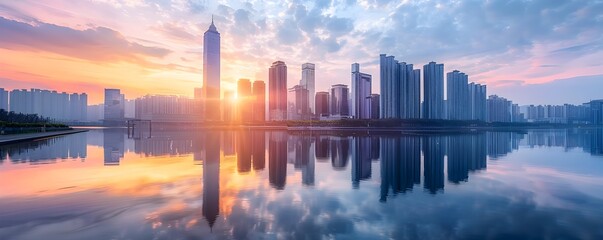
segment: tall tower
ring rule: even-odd
[[[305,63],[303,64],[302,65],[302,78],[300,84],[302,86],[306,89],[308,90],[308,94],[310,111],[313,115],[315,112],[315,64],[311,63]]]
[[[368,74],[360,72],[360,67],[358,63],[354,63],[352,66],[351,78],[352,94],[352,103],[351,114],[353,118],[360,119],[371,119],[371,92],[372,76]]]
[[[204,34],[203,63],[203,86],[205,102],[205,121],[221,121],[220,94],[220,34],[215,27],[212,16],[212,22],[208,29]]]
[[[277,61],[272,64],[269,70],[269,120],[274,121],[281,121],[286,120],[287,108],[287,67],[285,63],[281,61]]]
[[[444,119],[445,115],[444,114],[444,64],[438,64],[434,62],[430,62],[424,66],[424,107],[423,118],[428,119]]]

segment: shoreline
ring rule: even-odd
[[[71,134],[79,133],[89,131],[84,129],[73,129],[71,130],[58,131],[44,132],[32,133],[16,134],[4,135],[0,135],[0,145],[4,145],[21,142],[38,140],[48,138],[54,137]]]

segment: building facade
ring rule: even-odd
[[[239,79],[237,86],[237,120],[241,122],[249,122],[253,121],[253,102],[254,104],[252,93],[252,85],[250,79]]]
[[[120,89],[105,89],[104,98],[104,120],[108,122],[123,122],[125,117],[125,96],[121,93]]]
[[[266,87],[264,81],[261,81],[257,80],[253,82],[252,90],[253,100],[253,121],[260,122],[264,122],[266,119]]]
[[[8,112],[9,110],[9,93],[4,88],[0,88],[0,109],[2,109]]]
[[[277,61],[272,64],[269,70],[269,121],[281,121],[286,120],[287,106],[287,67],[285,63],[281,61]]]
[[[86,121],[87,109],[87,94],[84,93],[80,94],[75,93],[71,94],[64,92],[50,91],[52,90],[32,89],[29,91],[25,89],[13,89],[7,96],[6,110],[12,111],[17,113],[30,114],[36,114],[39,116],[58,122],[81,122]]]
[[[360,72],[360,65],[357,63],[352,64],[351,81],[352,99],[351,114],[353,118],[360,119],[371,119],[371,98],[372,76],[368,74]]]
[[[328,117],[330,115],[329,102],[330,95],[329,92],[317,92],[315,96],[315,113],[318,118],[324,117]]]
[[[431,62],[423,66],[423,74],[424,88],[423,119],[445,119],[444,110],[444,64],[438,64],[435,62]]]
[[[309,101],[309,91],[305,87],[300,85],[296,85],[288,90],[287,102],[287,120],[308,120],[311,118],[310,109],[308,105]]]
[[[195,122],[200,120],[200,115],[198,109],[199,107],[196,103],[195,99],[180,96],[158,95],[149,95],[135,99],[135,119],[150,120],[153,122],[174,123]]]
[[[305,63],[303,64],[302,65],[302,78],[300,82],[300,85],[304,87],[304,88],[308,90],[310,111],[313,115],[315,112],[315,101],[314,97],[316,92],[315,89],[315,64],[311,63]]]
[[[212,22],[208,29],[204,34],[203,61],[203,82],[205,113],[203,118],[207,121],[221,121],[221,94],[220,83],[221,85],[220,76],[220,35],[215,26],[212,17]]]
[[[420,82],[420,69],[413,69],[413,65],[397,61],[394,56],[388,56],[382,53],[380,56],[380,76],[381,82],[380,117],[388,119],[417,119],[421,117],[420,91],[421,87]]]
[[[464,73],[454,69],[454,71],[447,73],[447,111],[448,115],[447,119],[454,120],[470,120],[470,104],[469,87],[468,76]]]
[[[335,84],[337,85],[332,85],[330,97],[331,97],[330,104],[331,117],[338,118],[349,118],[350,114],[349,103],[349,89],[347,85],[341,84]]]

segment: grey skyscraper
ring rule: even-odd
[[[470,101],[468,80],[468,76],[464,73],[455,70],[452,72],[447,73],[447,89],[448,119],[453,120],[470,120]]]
[[[470,114],[469,119],[472,120],[486,121],[487,98],[486,85],[477,84],[473,83],[469,83],[468,87],[469,89],[469,108]]]
[[[5,111],[9,111],[8,102],[9,98],[7,97],[9,96],[8,91],[7,92],[4,88],[0,88],[0,109],[4,109]]]
[[[438,64],[434,62],[430,62],[429,64],[424,65],[424,80],[424,95],[423,118],[428,119],[444,119],[445,115],[444,114],[444,64]]]
[[[420,69],[413,69],[413,65],[395,60],[393,56],[387,56],[381,53],[380,58],[381,92],[380,111],[381,118],[412,119],[420,118]]]
[[[340,84],[332,85],[331,92],[331,102],[330,100],[331,106],[330,108],[331,112],[331,116],[335,117],[344,118],[349,117],[349,89],[347,85]]]
[[[314,100],[315,92],[315,64],[311,63],[305,63],[303,64],[302,65],[302,78],[300,82],[300,85],[304,87],[304,88],[308,90],[309,98],[309,104],[311,113],[315,113],[315,98]]]
[[[352,90],[352,110],[351,114],[353,118],[360,119],[371,119],[371,98],[372,76],[368,74],[360,72],[360,67],[358,63],[354,63],[352,66],[351,80]]]
[[[272,64],[269,70],[269,120],[274,121],[279,121],[286,120],[287,104],[287,67],[285,63],[281,61],[277,61]]]
[[[380,95],[378,94],[371,94],[371,119],[379,119],[380,103]]]
[[[487,100],[488,122],[511,122],[512,118],[511,113],[511,108],[513,103],[505,98],[495,95],[491,95]]]
[[[208,30],[204,34],[203,63],[203,85],[205,104],[204,108],[205,112],[204,117],[206,121],[220,121],[221,117],[220,96],[221,96],[220,87],[220,34],[215,27],[213,18]]]
[[[119,89],[105,89],[104,104],[104,119],[107,124],[116,124],[120,122],[123,122],[124,118],[125,108],[125,97],[121,93]]]

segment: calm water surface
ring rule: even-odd
[[[518,132],[486,132],[471,134],[430,135],[391,133],[334,133],[328,134],[267,131],[167,131],[141,132],[129,137],[125,129],[95,129],[88,132],[38,141],[0,147],[0,239],[346,239],[603,239],[603,129],[545,130]]]

